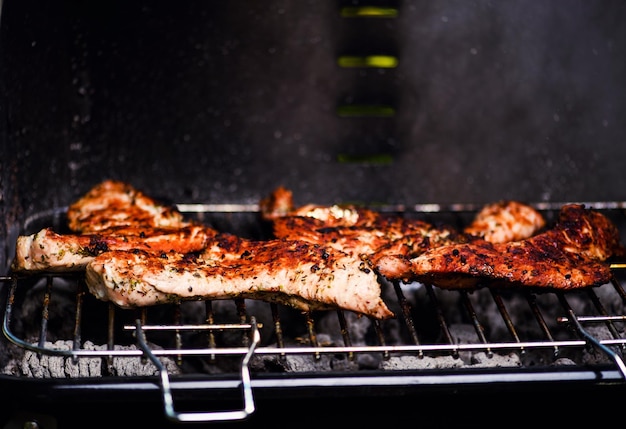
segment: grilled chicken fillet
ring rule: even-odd
[[[421,253],[425,248],[465,240],[458,232],[446,226],[436,227],[426,222],[394,215],[384,214],[366,208],[349,205],[320,206],[311,204],[298,207],[294,206],[292,192],[280,186],[260,203],[261,213],[264,219],[272,222],[274,236],[281,239],[300,240],[315,244],[326,245],[358,257],[366,257],[373,261],[384,254],[402,254],[406,256]]]
[[[509,200],[503,200],[497,202],[485,205],[477,214],[470,225],[464,228],[465,233],[482,238],[491,243],[502,243],[525,239],[531,237],[545,226],[545,220],[539,211],[528,205],[517,201]]]
[[[384,228],[389,227],[396,228],[405,222],[410,224],[415,222],[401,217],[382,214],[365,208],[352,205],[338,205],[324,206],[309,204],[296,207],[293,200],[293,193],[280,185],[269,195],[261,200],[259,205],[262,218],[275,224],[276,236],[292,235],[303,230],[303,225],[294,226],[299,231],[291,232],[285,231],[292,226],[282,221],[286,217],[303,217],[315,219],[319,222],[312,222],[309,227],[318,229],[322,227],[346,227],[355,228],[360,227],[371,228],[375,227]],[[504,242],[528,238],[545,226],[545,220],[539,211],[529,205],[513,200],[502,200],[497,202],[485,205],[463,232],[472,236],[481,237],[490,242]],[[427,223],[417,221],[417,227],[421,232],[426,227],[430,227]]]
[[[324,226],[329,227],[348,226],[352,227],[359,226],[373,226],[380,220],[380,214],[371,210],[353,205],[336,205],[324,206],[311,204],[295,207],[293,200],[293,193],[289,190],[283,187],[278,187],[268,196],[261,200],[259,204],[261,216],[264,220],[273,221],[287,217],[304,217],[316,219],[321,222]]]
[[[415,257],[429,249],[452,244],[466,243],[477,238],[482,238],[491,242],[503,242],[528,238],[545,226],[545,220],[539,212],[530,206],[516,201],[501,201],[487,205],[477,214],[472,223],[461,233],[447,226],[435,226],[423,221],[394,215],[386,215],[364,208],[352,206],[325,206],[307,205],[295,208],[292,192],[281,186],[260,202],[262,218],[271,222],[276,237],[327,245],[350,254],[368,258],[372,264],[387,272],[396,274],[405,272],[408,266],[407,259]]]
[[[59,234],[48,228],[43,229],[34,234],[19,236],[17,240],[15,257],[12,263],[12,271],[20,273],[55,272],[72,272],[84,270],[87,263],[97,255],[113,250],[139,249],[144,251],[160,253],[174,251],[183,253],[200,251],[206,247],[209,240],[218,232],[198,223],[184,220],[182,214],[176,208],[161,204],[126,183],[107,180],[93,187],[93,188],[69,207],[67,212],[68,224],[75,234]]]
[[[284,304],[305,311],[335,309],[346,309],[378,319],[386,319],[394,316],[380,297],[381,291],[377,276],[366,262],[330,248],[298,241],[285,240],[251,241],[228,234],[219,234],[205,251],[196,256],[173,253],[158,255],[141,251],[111,251],[95,257],[86,267],[86,280],[90,291],[99,299],[111,301],[123,308],[141,307],[184,300],[251,298]]]
[[[544,288],[571,289],[603,285],[611,280],[610,265],[605,262],[610,256],[623,255],[624,251],[617,228],[610,220],[600,213],[576,204],[569,204],[562,207],[557,224],[551,229],[527,239],[504,243],[492,243],[479,239],[466,243],[449,245],[431,249],[412,259],[393,256],[381,258],[376,267],[377,271],[388,278],[427,283],[444,288],[472,288],[485,281]]]
[[[209,241],[215,234],[214,230],[198,225],[190,225],[179,228],[149,228],[119,227],[88,234],[58,234],[49,228],[45,228],[33,234],[18,237],[16,245],[16,253],[11,266],[13,272],[20,273],[53,272],[75,272],[84,270],[86,265],[97,255],[112,250],[126,250],[137,249],[158,253],[174,251],[185,253],[203,250]]]
[[[158,228],[176,228],[188,226],[190,222],[184,220],[183,215],[175,207],[161,203],[150,197],[126,183],[118,181],[107,180],[95,186],[83,196],[68,207],[67,216],[70,229],[78,233],[91,233],[116,227],[124,226]]]
[[[393,243],[398,244],[396,248],[398,252],[400,242],[407,247],[403,252],[415,251],[421,246],[429,246],[440,241],[448,243],[456,239],[456,232],[448,228],[436,228],[429,223],[417,220],[408,221],[399,217],[380,217],[377,222],[362,226],[328,226],[322,221],[316,218],[301,216],[289,216],[275,219],[273,227],[274,235],[280,238],[295,240],[303,240],[311,243],[327,245],[357,256],[368,256]]]

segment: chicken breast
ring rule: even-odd
[[[16,245],[16,253],[11,266],[13,272],[23,274],[46,272],[76,272],[83,271],[88,263],[97,255],[113,250],[124,250],[139,249],[145,251],[158,253],[175,251],[184,253],[189,252],[199,251],[205,248],[210,238],[217,234],[214,230],[198,225],[190,225],[179,228],[146,228],[120,227],[89,234],[58,234],[49,228],[45,228],[33,234],[18,237]]]
[[[486,282],[499,285],[515,285],[542,288],[571,289],[597,286],[608,283],[612,276],[610,265],[604,262],[611,256],[624,254],[624,248],[620,242],[620,236],[616,227],[610,220],[600,213],[576,204],[569,204],[562,207],[557,224],[551,229],[527,239],[504,243],[492,243],[479,239],[466,243],[448,245],[430,249],[410,260],[396,256],[387,256],[378,261],[376,270],[387,278],[428,283],[444,288],[470,288]]]
[[[178,228],[187,226],[191,223],[184,220],[183,215],[174,206],[163,204],[148,196],[126,183],[118,181],[107,180],[91,188],[87,193],[69,206],[67,212],[68,224],[71,230],[78,233],[91,233],[109,229],[114,227],[131,226],[137,228],[141,227],[156,228]]]
[[[126,252],[114,251],[101,254],[88,263],[86,270],[86,281],[90,291],[100,299],[113,302],[123,308],[141,307],[185,300],[249,298],[284,304],[304,311],[339,309],[352,311],[378,319],[386,319],[394,316],[381,298],[381,288],[377,276],[366,262],[330,248],[298,241],[286,240],[252,241],[227,234],[219,234],[208,248],[198,256],[170,253],[159,255],[141,251]]]
[[[283,186],[279,186],[271,193],[260,201],[259,208],[262,219],[270,221],[276,218],[285,216],[291,213],[294,209],[293,192]]]
[[[545,221],[540,213],[531,206],[515,201],[502,201],[485,206],[462,232],[445,225],[434,225],[420,220],[392,214],[384,214],[364,208],[348,205],[319,206],[310,204],[298,207],[294,207],[292,191],[280,186],[260,202],[261,213],[263,218],[272,222],[274,235],[279,238],[298,239],[313,243],[328,245],[350,254],[369,257],[373,264],[377,264],[380,258],[387,256],[415,257],[430,248],[456,243],[464,243],[476,238],[482,238],[491,242],[503,242],[528,238],[545,226]],[[385,263],[390,264],[393,259],[388,259]],[[395,263],[403,262],[400,258]]]
[[[277,237],[294,240],[301,240],[315,244],[326,245],[361,258],[367,258],[374,263],[381,255],[390,254],[399,254],[409,257],[422,253],[425,249],[445,244],[464,241],[463,237],[453,229],[445,226],[436,227],[426,222],[415,220],[408,220],[398,217],[382,217],[369,226],[339,226],[329,227],[319,219],[301,216],[289,216],[274,220],[274,232]]]
[[[546,222],[542,214],[531,206],[517,201],[508,200],[505,200],[485,205],[477,214],[470,225],[464,228],[464,233],[483,238],[486,241],[493,243],[502,243],[519,240],[531,237],[545,226]]]
[[[326,227],[347,226],[372,226],[379,221],[381,215],[374,211],[366,208],[348,204],[342,205],[337,204],[328,206],[308,204],[296,207],[293,201],[293,192],[281,186],[277,188],[268,196],[262,199],[259,204],[261,216],[264,220],[273,221],[286,217],[304,217],[316,219],[322,222]]]

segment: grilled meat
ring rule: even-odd
[[[294,210],[293,193],[288,189],[282,186],[279,186],[269,195],[261,200],[259,204],[259,208],[261,216],[264,220],[270,221],[276,218],[285,216],[289,214]]]
[[[324,222],[318,219],[302,216],[289,216],[274,219],[274,233],[277,237],[294,240],[301,240],[311,243],[329,246],[360,258],[367,258],[374,262],[383,255],[392,254],[401,254],[405,256],[414,256],[431,247],[465,241],[464,236],[458,233],[454,229],[446,227],[436,227],[426,222],[415,220],[408,220],[397,217],[380,217],[376,223],[372,223],[368,226],[326,226]]]
[[[278,187],[267,197],[261,200],[259,206],[262,219],[274,222],[287,216],[292,217],[300,216],[319,220],[326,227],[349,226],[373,226],[380,220],[380,214],[371,210],[353,205],[339,205],[323,206],[311,204],[296,207],[293,202],[293,195],[291,191],[283,187]]]
[[[378,212],[354,205],[340,205],[322,206],[310,204],[296,207],[293,201],[293,193],[281,185],[259,203],[262,219],[273,222],[276,236],[290,236],[294,237],[308,227],[319,231],[323,228],[348,227],[353,229],[358,227],[373,228],[417,228],[421,234],[425,228],[433,227],[425,222],[409,220],[404,218],[390,215],[384,215]],[[490,242],[504,242],[528,238],[545,226],[545,220],[539,211],[526,204],[511,200],[504,200],[485,205],[463,232],[472,236],[481,237]],[[289,217],[303,217],[317,219],[318,222],[292,221],[282,221]],[[398,233],[405,235],[403,231],[394,231],[391,235]],[[386,230],[376,235],[386,234]],[[295,231],[287,231],[291,227]],[[404,226],[404,222],[410,225]],[[416,223],[415,227],[410,224]]]
[[[612,274],[609,265],[605,261],[612,256],[623,255],[624,251],[617,228],[610,220],[600,213],[578,204],[569,204],[562,207],[557,224],[551,229],[527,239],[504,243],[492,243],[479,239],[466,243],[448,245],[431,249],[412,259],[395,256],[386,256],[377,261],[376,270],[387,278],[428,283],[444,288],[471,288],[488,281],[498,284],[548,288],[569,289],[597,286],[610,282]]]
[[[252,241],[228,234],[218,234],[204,252],[196,256],[177,253],[165,253],[161,255],[139,251],[113,251],[101,254],[88,264],[86,270],[86,280],[90,291],[99,299],[111,301],[124,308],[139,307],[184,300],[251,298],[284,304],[305,311],[336,309],[343,309],[381,319],[394,317],[381,298],[381,291],[377,276],[367,263],[337,250],[300,241],[284,240]]]
[[[415,257],[430,248],[457,243],[465,243],[479,236],[490,242],[502,242],[529,237],[545,226],[545,221],[540,213],[530,206],[514,201],[502,201],[487,205],[477,214],[472,223],[461,233],[447,226],[435,226],[423,221],[392,215],[386,215],[364,208],[352,206],[323,206],[307,205],[296,208],[293,203],[292,192],[280,186],[272,194],[261,201],[260,206],[263,218],[272,222],[273,232],[276,237],[327,245],[353,255],[369,258],[372,264],[383,264],[388,271],[393,272],[406,268],[405,259]],[[392,269],[390,263],[401,264]]]
[[[367,257],[373,261],[385,254],[415,255],[432,246],[465,240],[458,232],[448,227],[436,227],[424,221],[383,214],[366,208],[348,205],[319,206],[311,204],[298,207],[294,206],[292,192],[280,186],[272,194],[261,201],[260,208],[263,219],[271,221],[275,237],[292,240],[301,240],[315,244],[326,245],[358,257]]]
[[[78,233],[91,233],[116,227],[157,228],[178,228],[188,226],[190,222],[185,221],[182,214],[175,207],[158,202],[126,183],[112,180],[107,180],[95,186],[83,196],[68,207],[67,216],[70,229]]]
[[[296,208],[288,216],[299,216],[311,218],[319,220],[324,223],[326,227],[369,227],[377,225],[381,222],[381,214],[365,208],[351,205],[341,205],[321,206],[310,204]]]
[[[331,309],[342,308],[381,319],[393,317],[393,313],[386,307],[380,296],[381,291],[377,276],[366,262],[330,248],[293,240],[251,241],[229,234],[221,234],[205,226],[185,221],[177,209],[162,205],[122,182],[104,181],[68,208],[68,222],[76,234],[59,234],[47,228],[31,235],[19,237],[12,267],[14,272],[23,274],[45,272],[75,272],[84,270],[89,290],[99,298],[112,301],[122,307],[137,307],[181,300],[251,298],[281,303],[304,310]]]
[[[59,234],[46,227],[34,234],[17,237],[16,253],[11,267],[14,272],[21,273],[82,271],[90,260],[97,255],[112,250],[122,250],[139,249],[144,251],[161,252],[175,251],[184,253],[202,250],[217,232],[208,227],[184,219],[182,214],[176,208],[161,204],[126,183],[108,180],[95,186],[82,197],[69,206],[67,214],[69,227],[76,234]]]
[[[274,220],[273,230],[276,237],[295,240],[300,239],[311,243],[326,244],[355,255],[367,255],[372,254],[380,248],[398,240],[403,239],[415,241],[416,237],[420,237],[420,243],[428,237],[436,239],[446,238],[455,235],[455,230],[443,228],[436,228],[429,223],[418,220],[406,220],[399,217],[379,217],[376,222],[371,222],[364,226],[328,226],[325,221],[310,217],[302,216],[288,216]]]
[[[214,230],[198,225],[191,225],[178,228],[154,228],[118,227],[89,234],[58,234],[49,228],[45,228],[33,234],[18,237],[16,245],[16,253],[11,267],[14,273],[61,272],[75,272],[84,270],[86,265],[97,255],[112,250],[123,250],[140,249],[144,251],[159,252],[169,252],[173,251],[186,253],[204,249],[209,241],[215,234]]]
[[[452,230],[444,227],[430,228],[425,228],[423,236],[407,235],[400,239],[394,241],[388,245],[380,248],[370,258],[373,264],[377,266],[380,271],[386,273],[391,278],[397,278],[408,269],[407,259],[416,257],[426,251],[443,246],[458,245],[473,242],[477,237],[491,243],[504,243],[531,237],[545,226],[545,220],[539,212],[530,206],[516,201],[500,201],[485,206],[474,218],[471,224],[464,228],[462,233],[456,233]]]
[[[528,205],[515,201],[503,201],[505,200],[485,205],[477,214],[470,225],[464,228],[465,233],[482,238],[491,243],[502,243],[524,239],[532,236],[545,226],[545,220],[539,211]]]

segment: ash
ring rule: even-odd
[[[140,357],[114,357],[109,360],[102,357],[86,357],[82,356],[76,359],[71,356],[62,356],[38,353],[30,350],[25,350],[21,357],[12,359],[2,370],[2,374],[40,378],[62,378],[101,377],[106,375],[123,376],[149,376],[158,375],[158,370],[151,362]],[[53,343],[46,342],[43,347],[47,350],[72,351],[72,341],[64,341],[60,340]],[[159,358],[169,373],[174,374],[180,374],[178,366],[170,358]],[[101,345],[95,345],[87,340],[81,350],[106,351],[108,347]],[[135,346],[124,347],[115,345],[114,350],[136,350]],[[152,345],[156,350],[157,346]]]

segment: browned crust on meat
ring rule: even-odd
[[[394,317],[381,298],[381,291],[377,276],[366,262],[329,248],[298,241],[282,240],[252,241],[228,234],[219,234],[201,255],[164,254],[159,256],[152,253],[140,252],[108,252],[97,257],[87,265],[87,282],[91,292],[100,299],[110,300],[123,307],[147,306],[179,300],[251,298],[289,305],[304,311],[338,309],[348,310],[380,319]]]
[[[424,283],[429,283],[444,288],[463,288],[474,287],[483,281],[500,281],[517,285],[542,288],[572,289],[604,285],[610,281],[612,274],[609,265],[598,261],[588,260],[554,246],[554,241],[544,236],[537,240],[508,243],[504,246],[479,240],[468,244],[446,246],[421,255],[411,261],[411,268],[414,279]]]
[[[175,251],[183,253],[200,251],[206,248],[208,241],[217,234],[214,230],[198,225],[190,225],[179,228],[153,228],[119,227],[90,234],[59,234],[49,228],[45,228],[33,234],[18,237],[16,245],[16,253],[12,263],[11,268],[14,273],[27,274],[46,272],[76,272],[84,270],[87,263],[97,255],[113,250],[123,250],[140,249],[144,251],[158,253]]]
[[[157,228],[161,227],[174,228],[187,226],[189,222],[185,221],[182,214],[173,206],[162,204],[151,198],[127,183],[111,180],[107,180],[91,188],[87,193],[70,205],[67,212],[68,224],[71,230],[78,233],[91,233],[115,227],[127,226],[138,227],[150,227]]]
[[[347,253],[363,257],[368,257],[373,261],[383,254],[395,253],[413,256],[422,252],[428,248],[446,243],[463,241],[464,237],[451,228],[443,226],[437,227],[421,220],[407,219],[395,216],[378,216],[360,225],[328,225],[326,221],[306,216],[288,216],[274,219],[273,223],[274,235],[280,238],[305,241],[318,244],[328,245]]]
[[[485,282],[495,282],[500,285],[513,285],[566,290],[603,285],[611,281],[612,273],[609,266],[605,261],[612,256],[623,252],[618,230],[610,220],[600,213],[577,204],[564,205],[561,210],[558,222],[553,229],[524,240],[507,243],[490,243],[481,239],[461,244],[454,244],[431,249],[408,261],[390,258],[378,262],[377,269],[381,274],[406,281],[417,281],[431,284],[444,288],[469,288]]]
[[[472,223],[461,233],[447,226],[435,226],[423,221],[390,214],[384,214],[360,207],[350,206],[327,206],[307,205],[299,207],[294,206],[292,192],[283,187],[279,187],[271,194],[260,202],[262,217],[272,222],[274,235],[280,238],[296,239],[331,246],[351,254],[369,258],[372,264],[376,265],[381,258],[396,257],[413,258],[431,248],[458,243],[464,243],[480,237],[492,242],[506,242],[530,237],[546,225],[542,215],[531,206],[515,201],[501,201],[486,205],[475,217]],[[398,271],[400,267],[406,267],[406,264],[393,263],[389,260],[382,264],[383,272],[392,277],[404,277],[409,274]]]
[[[282,186],[278,186],[271,194],[261,200],[259,204],[259,208],[261,216],[264,220],[272,220],[290,214],[294,208],[293,197],[292,191]]]
[[[349,204],[336,204],[327,206],[311,204],[308,204],[296,207],[293,201],[293,192],[281,186],[274,190],[271,194],[261,200],[259,206],[262,219],[272,221],[285,217],[304,217],[316,219],[321,222],[327,227],[344,226],[373,226],[379,221],[381,217],[380,213],[360,206]]]
[[[502,200],[493,203],[487,204],[476,214],[471,224],[464,228],[464,232],[471,235],[482,238],[493,243],[501,243],[519,240],[529,238],[540,230],[545,227],[546,222],[542,214],[533,207],[518,201],[508,200]]]

